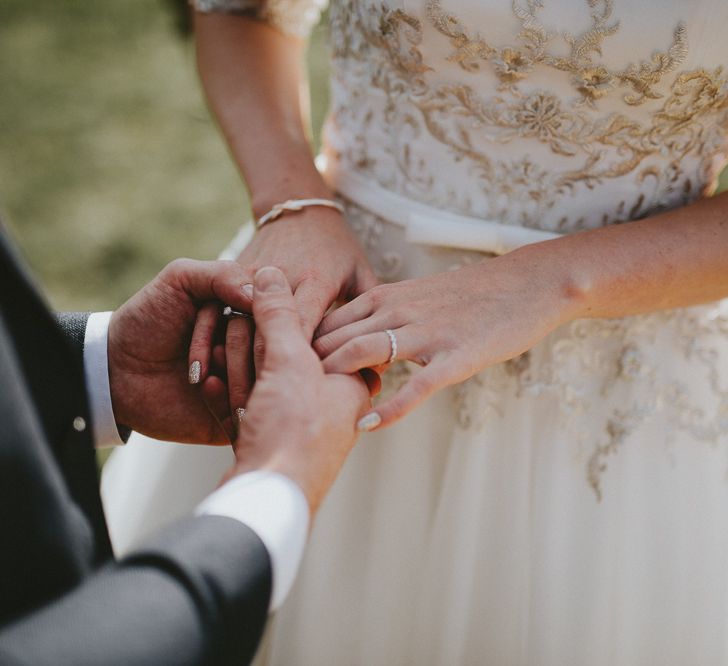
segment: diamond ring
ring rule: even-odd
[[[385,332],[389,338],[390,344],[390,355],[387,363],[391,364],[396,360],[398,353],[398,348],[397,339],[395,333],[390,329],[386,329]]]
[[[222,313],[223,317],[230,319],[235,318],[245,318],[252,319],[252,315],[242,312],[235,310],[230,306],[224,306]]]

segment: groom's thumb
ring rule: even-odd
[[[274,363],[287,362],[297,356],[302,348],[309,348],[301,329],[300,322],[291,288],[283,272],[274,267],[263,267],[257,271],[254,280],[253,311],[256,327],[262,336],[265,347],[265,361]]]

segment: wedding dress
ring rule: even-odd
[[[559,666],[728,664],[728,300],[708,305],[621,319],[576,321],[556,331],[529,352],[441,393],[394,427],[362,437],[316,521],[297,586],[272,625],[259,662],[286,665],[470,664]],[[402,280],[456,267],[534,240],[644,217],[707,196],[728,156],[728,4],[723,0],[512,0],[333,0],[330,15],[332,105],[326,126],[324,175],[345,201],[350,222],[382,280]],[[229,451],[160,444],[136,437],[108,463],[103,486],[112,534],[118,549],[190,508],[213,487],[230,461]],[[261,16],[284,30],[301,30],[317,8],[315,0],[270,0]],[[414,370],[402,363],[389,371],[387,391],[393,390]]]

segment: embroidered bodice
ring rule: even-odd
[[[720,35],[728,16],[728,7],[712,3],[671,1],[652,8],[618,0],[471,1],[432,0],[380,2],[341,0],[331,6],[332,80],[333,105],[327,133],[329,150],[353,170],[368,173],[382,185],[435,206],[506,223],[559,231],[572,231],[635,218],[687,202],[710,190],[728,155],[728,104],[728,43]]]

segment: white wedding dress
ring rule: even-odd
[[[526,354],[440,393],[402,422],[385,431],[362,437],[317,520],[299,579],[259,654],[260,663],[299,666],[471,664],[549,666],[728,665],[728,301],[697,307],[617,320],[584,320],[562,327]],[[485,256],[472,248],[497,252],[540,238],[644,217],[709,194],[728,155],[728,3],[722,0],[333,0],[331,8],[332,106],[325,133],[326,178],[343,196],[351,223],[383,280],[398,280],[447,270]],[[213,487],[230,461],[230,452],[157,443],[135,436],[126,448],[114,453],[105,473],[104,494],[113,538],[118,549],[190,508]],[[277,0],[266,7],[265,17],[285,29],[316,5],[314,0]],[[388,374],[389,391],[412,371],[402,364]]]

